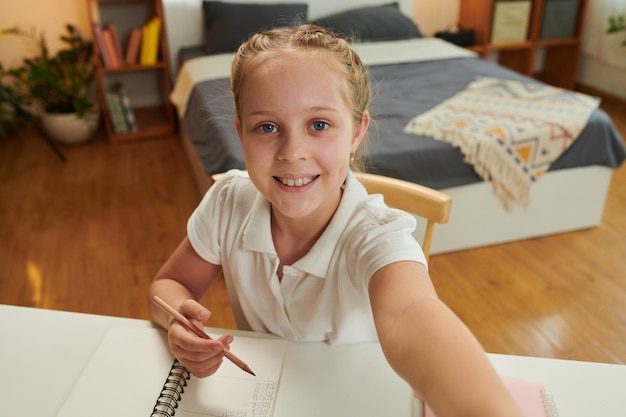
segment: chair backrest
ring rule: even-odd
[[[452,203],[452,198],[444,193],[418,184],[398,179],[370,173],[356,173],[355,175],[364,186],[369,194],[381,194],[387,205],[416,215],[426,220],[426,228],[421,246],[427,259],[429,258],[430,250],[435,223],[443,224],[448,222]],[[219,173],[211,176],[214,182],[224,174]]]
[[[426,220],[426,228],[422,244],[422,248],[427,259],[429,257],[435,223],[443,224],[448,222],[452,203],[452,198],[444,193],[418,184],[394,178],[368,173],[355,173],[357,177],[365,187],[369,194],[381,194],[388,206],[412,213]]]

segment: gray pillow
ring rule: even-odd
[[[299,3],[254,4],[236,3],[227,3],[219,1],[203,1],[204,25],[204,45],[206,54],[210,54],[236,51],[240,44],[253,34],[264,29],[281,26],[288,26],[300,21],[305,21],[307,17],[308,5]]]
[[[424,37],[414,22],[400,11],[398,3],[394,2],[385,5],[364,7],[351,9],[317,19],[312,22],[321,26],[328,28],[341,35],[351,39],[365,41],[393,40]]]

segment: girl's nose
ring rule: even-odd
[[[294,161],[307,159],[308,155],[308,151],[306,147],[306,143],[302,135],[291,131],[283,131],[283,134],[280,147],[278,154],[278,159],[282,161]]]

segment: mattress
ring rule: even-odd
[[[448,143],[436,140],[430,137],[404,133],[403,129],[410,119],[429,110],[462,90],[477,77],[484,76],[513,80],[539,82],[478,57],[466,50],[437,39],[426,38],[371,44],[356,44],[355,48],[368,67],[374,94],[370,110],[374,121],[369,132],[368,171],[417,183],[437,189],[453,187],[483,181],[465,161],[461,152]],[[193,58],[184,64],[172,95],[172,100],[208,175],[234,168],[245,169],[243,153],[234,128],[232,99],[229,94],[228,70],[233,55],[225,54],[217,56]],[[550,166],[550,171],[593,165],[618,167],[626,157],[622,139],[609,118],[601,109],[595,109],[578,139]]]

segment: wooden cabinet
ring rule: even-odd
[[[459,23],[465,28],[473,28],[476,32],[476,46],[471,48],[485,58],[496,56],[499,63],[504,66],[526,75],[531,76],[555,86],[571,89],[575,87],[577,70],[581,51],[581,37],[585,11],[588,0],[530,0],[530,14],[525,38],[515,42],[495,43],[491,42],[494,25],[494,11],[499,0],[461,0]],[[572,14],[569,20],[573,20],[573,27],[565,37],[546,36],[545,27],[549,27],[550,21],[543,21],[555,15],[557,20],[564,17],[562,12],[564,7]]]
[[[97,83],[104,123],[108,138],[113,142],[123,142],[167,135],[176,132],[176,123],[174,110],[169,101],[171,82],[162,3],[158,0],[88,0],[88,10],[98,62]],[[142,29],[154,17],[160,18],[156,57],[150,64],[141,63],[139,59],[129,64],[122,59],[121,65],[114,67],[106,65],[101,54],[101,45],[98,40],[102,35],[102,29],[114,26],[117,40],[123,59],[132,28]],[[113,114],[106,95],[122,85],[137,126],[133,129],[116,129],[114,117],[118,114]]]

